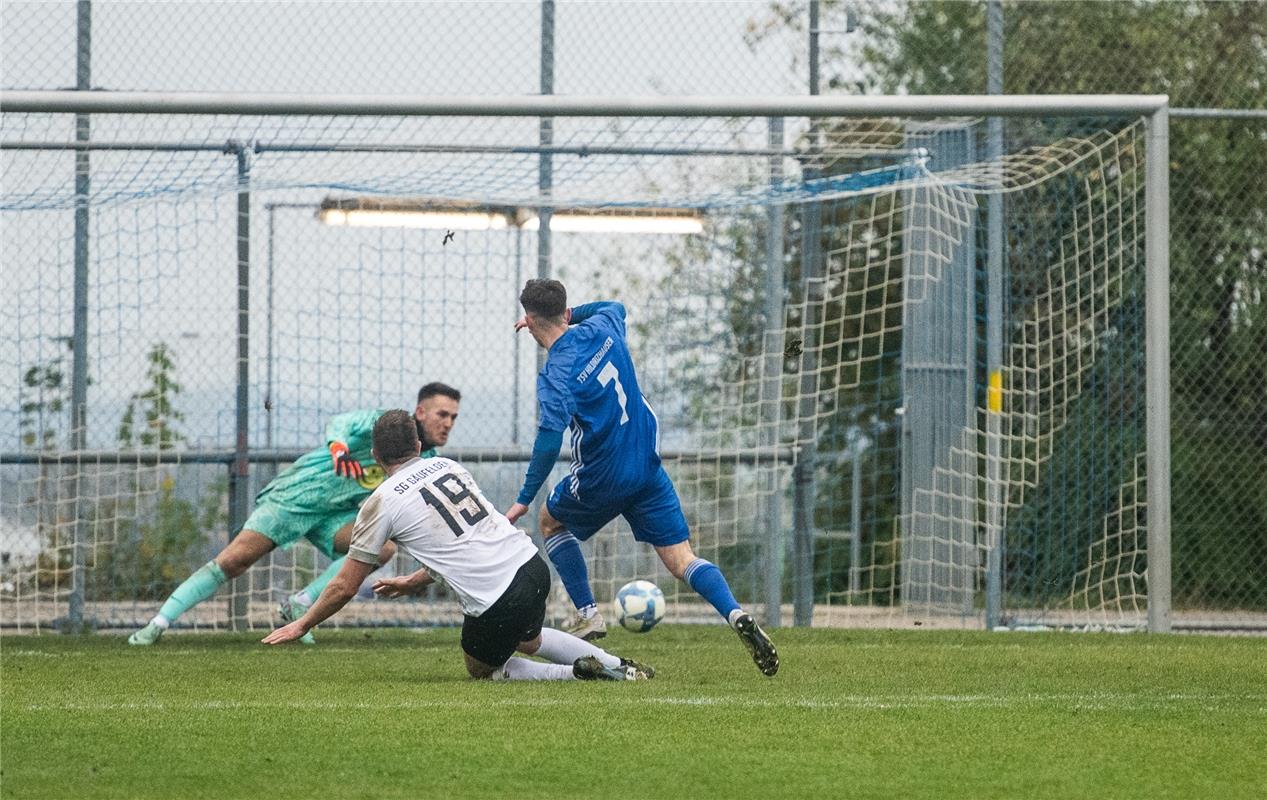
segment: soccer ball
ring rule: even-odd
[[[655,584],[645,580],[635,580],[621,587],[614,597],[613,605],[617,619],[624,628],[633,632],[641,633],[649,631],[663,618],[665,610],[665,599],[663,593]]]

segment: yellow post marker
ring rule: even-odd
[[[1000,413],[1002,410],[1003,399],[1002,378],[1001,371],[997,370],[990,373],[988,383],[987,404],[988,410],[992,413]]]

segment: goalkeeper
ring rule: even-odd
[[[164,603],[148,625],[129,636],[128,644],[145,646],[155,643],[172,623],[192,607],[212,597],[224,583],[240,575],[276,547],[288,548],[304,537],[334,562],[309,585],[282,603],[281,613],[288,621],[302,615],[342,566],[359,506],[382,481],[384,475],[371,456],[371,433],[382,410],[360,410],[335,416],[326,428],[326,447],[305,454],[262,489],[256,498],[255,508],[236,536],[210,561],[187,578]],[[444,445],[457,418],[461,394],[451,386],[431,382],[420,389],[414,416],[425,456],[435,456],[435,448]],[[389,542],[380,554],[379,564],[386,564],[395,553],[395,545]]]

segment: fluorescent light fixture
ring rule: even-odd
[[[387,198],[353,198],[343,199],[327,198],[320,205],[317,215],[324,224],[354,227],[400,227],[451,230],[502,230],[512,226],[517,210],[512,208],[479,206],[471,204],[422,200]]]
[[[577,210],[570,209],[556,211],[550,218],[550,230],[557,232],[603,233],[640,233],[686,235],[698,234],[703,231],[702,219],[698,214],[670,209],[649,209],[632,212],[627,211]],[[525,220],[521,226],[525,230],[539,230],[540,219],[534,216]]]
[[[455,230],[502,230],[515,227],[528,231],[538,231],[540,222],[537,209],[528,207],[491,206],[426,199],[392,198],[328,198],[320,204],[317,216],[324,224],[354,227],[401,227]],[[671,234],[678,235],[700,234],[703,230],[702,216],[695,210],[675,208],[557,208],[551,216],[550,230],[558,232]]]
[[[422,210],[324,209],[319,212],[320,220],[326,224],[356,227],[397,227],[462,230],[498,230],[507,228],[509,224],[505,215],[495,213],[426,211]]]

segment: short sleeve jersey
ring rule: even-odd
[[[385,542],[390,539],[435,575],[442,577],[458,597],[465,614],[477,617],[503,595],[520,567],[539,552],[528,536],[516,528],[488,501],[465,468],[448,458],[421,458],[410,461],[381,484],[362,505],[355,522],[348,557],[374,565]]]
[[[612,302],[569,330],[553,344],[538,379],[539,428],[554,431],[570,430],[573,459],[565,487],[576,499],[619,497],[636,491],[655,475],[660,465],[657,418],[642,394],[627,345],[623,306]]]

